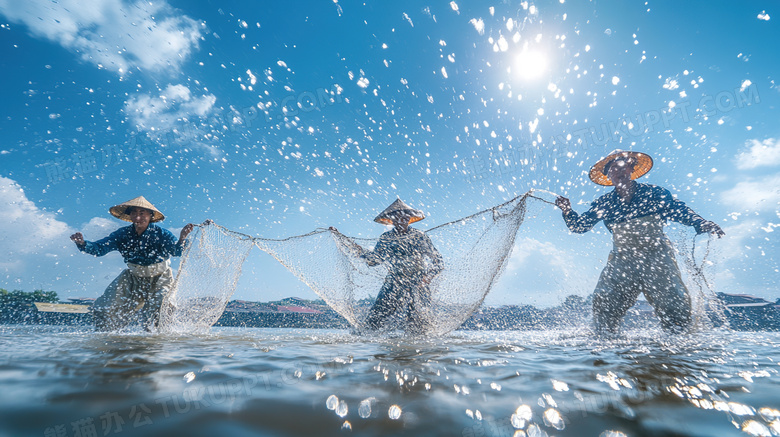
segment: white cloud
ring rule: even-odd
[[[0,203],[6,206],[0,210],[0,221],[3,225],[0,229],[0,243],[3,248],[3,261],[0,261],[0,288],[17,289],[28,291],[39,288],[57,291],[53,279],[59,275],[68,273],[67,266],[61,265],[64,270],[60,270],[60,263],[77,251],[68,237],[72,231],[67,224],[58,220],[55,214],[40,209],[28,199],[20,186],[14,180],[0,176]]]
[[[717,240],[719,254],[716,256],[723,262],[747,258],[746,247],[755,246],[753,242],[761,226],[761,221],[754,219],[749,220],[742,220],[733,224],[724,224],[723,228],[727,237]]]
[[[206,94],[196,98],[185,85],[169,85],[157,96],[145,94],[134,94],[126,101],[124,111],[129,121],[141,132],[146,132],[153,141],[166,141],[169,145],[171,138],[182,146],[188,146],[200,148],[213,158],[219,158],[222,153],[218,146],[218,141],[215,129],[204,121],[215,112],[216,97],[211,94]]]
[[[715,291],[730,293],[746,293],[772,300],[777,299],[776,288],[776,264],[773,258],[776,254],[772,240],[768,239],[761,219],[756,218],[727,223],[723,227],[726,234],[722,239],[713,240],[712,251],[709,261],[715,264],[704,270]]]
[[[22,189],[15,181],[4,177],[0,177],[0,201],[5,207],[0,209],[0,221],[3,225],[0,229],[0,239],[4,248],[4,257],[8,260],[15,260],[20,256],[32,253],[43,253],[52,248],[52,241],[66,235],[69,229],[65,223],[58,221],[53,213],[40,210],[27,198]]]
[[[211,94],[194,97],[190,89],[183,85],[168,85],[158,97],[145,94],[137,94],[132,96],[126,101],[124,110],[127,117],[140,130],[152,132],[166,132],[172,130],[178,123],[191,121],[195,118],[205,117],[213,111],[216,97]]]
[[[135,67],[156,71],[178,69],[182,61],[186,59],[197,46],[201,35],[201,23],[181,14],[163,0],[154,2],[114,0],[61,0],[54,2],[47,0],[0,0],[0,13],[12,21],[26,25],[34,36],[47,39],[79,54],[86,61],[123,74]]]
[[[754,139],[745,144],[749,146],[748,150],[739,153],[736,157],[736,165],[739,170],[751,169],[764,166],[775,166],[780,165],[780,141],[777,139],[769,138],[762,141]]]
[[[531,238],[526,237],[518,240],[516,243],[506,269],[508,274],[520,268],[531,259],[538,261],[542,261],[551,266],[562,270],[567,277],[569,273],[569,266],[573,265],[573,255],[557,248],[551,242],[544,242]]]
[[[749,210],[752,211],[772,211],[777,210],[780,200],[780,175],[775,175],[762,178],[755,178],[737,183],[735,187],[723,192],[721,196],[723,202],[739,211]]]

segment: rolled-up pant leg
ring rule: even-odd
[[[593,314],[595,327],[598,332],[607,333],[616,333],[625,314],[634,305],[641,290],[635,286],[631,277],[627,275],[621,265],[621,261],[611,252],[607,265],[602,272],[593,295]]]
[[[93,316],[96,330],[101,331],[108,331],[121,329],[129,324],[135,311],[143,302],[142,298],[138,294],[133,292],[136,282],[129,270],[124,270],[120,274],[106,289],[104,293],[94,302],[91,309]]]

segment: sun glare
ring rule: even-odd
[[[516,74],[523,79],[530,80],[540,77],[547,69],[547,59],[542,53],[535,51],[525,50],[517,56],[515,64]]]

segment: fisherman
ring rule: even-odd
[[[671,333],[689,330],[692,320],[690,296],[682,280],[671,243],[662,230],[668,219],[694,228],[698,234],[709,233],[721,237],[726,233],[715,223],[704,219],[662,187],[634,182],[651,170],[654,160],[648,155],[640,152],[616,150],[596,163],[590,170],[589,176],[594,183],[605,186],[615,186],[614,190],[596,199],[588,211],[581,215],[572,210],[569,199],[559,196],[555,203],[562,211],[566,225],[573,233],[585,233],[602,220],[613,236],[613,247],[606,266],[601,274],[593,295],[593,311],[596,330],[601,333],[616,333],[623,317],[642,292],[654,308],[663,328]]]
[[[181,256],[188,235],[195,225],[189,223],[181,230],[178,242],[171,232],[154,224],[165,219],[164,215],[142,196],[130,200],[114,206],[109,209],[110,214],[122,220],[132,222],[130,226],[123,227],[97,242],[85,241],[82,233],[78,232],[70,236],[80,251],[97,256],[102,256],[114,250],[120,251],[127,266],[91,307],[96,330],[101,331],[118,330],[128,325],[136,311],[141,308],[141,325],[148,331],[157,328],[162,301],[170,290],[173,282],[173,276],[169,260],[171,256]]]
[[[406,332],[416,335],[423,334],[431,329],[431,295],[430,282],[443,270],[443,259],[427,235],[421,231],[408,226],[425,218],[422,212],[408,206],[399,198],[377,216],[373,221],[387,225],[392,225],[393,229],[382,234],[373,250],[367,251],[356,245],[362,259],[370,266],[386,264],[389,272],[363,325],[370,330],[379,330],[390,326],[389,319],[400,314],[405,326]]]

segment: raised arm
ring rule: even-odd
[[[339,232],[337,228],[331,226],[327,229],[335,236],[338,243],[343,247],[354,255],[359,257],[363,257],[366,251],[363,247],[356,243],[350,238],[343,234]]]
[[[171,238],[172,234],[167,239],[164,243],[167,249],[172,256],[181,256],[183,252],[186,245],[186,240],[188,236],[193,230],[196,225],[189,223],[184,226],[180,232],[178,241],[175,241],[175,237]],[[209,225],[214,223],[211,219],[207,219],[200,225],[203,226]]]
[[[600,213],[596,201],[592,204],[590,209],[581,215],[580,215],[572,209],[569,199],[562,196],[559,196],[556,200],[555,204],[561,209],[565,223],[571,232],[578,233],[584,233],[592,229],[601,219],[602,214]]]
[[[384,262],[387,258],[389,254],[388,253],[387,240],[380,237],[379,241],[378,241],[373,250],[364,250],[360,257],[366,260],[367,264],[370,266],[375,266]]]
[[[694,227],[697,234],[708,233],[715,235],[719,238],[725,235],[725,233],[720,226],[713,222],[705,219],[699,215],[683,202],[677,199],[667,190],[661,188],[658,192],[659,199],[666,205],[664,216],[668,219],[685,225]]]
[[[94,242],[84,240],[82,233],[78,232],[70,236],[70,238],[76,245],[79,250],[86,253],[96,256],[103,256],[112,251],[117,249],[117,241],[120,237],[121,231],[115,231],[107,237]]]

